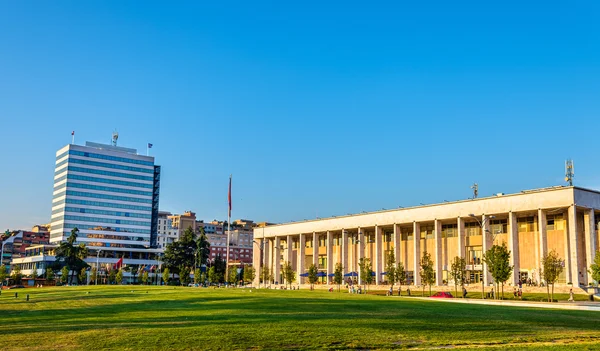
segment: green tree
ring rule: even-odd
[[[72,284],[76,273],[80,272],[81,268],[87,268],[88,264],[84,260],[88,255],[88,250],[82,242],[78,246],[76,242],[79,232],[78,228],[73,228],[69,237],[66,241],[60,243],[56,250],[55,256],[57,261],[66,265],[71,273],[69,280]]]
[[[200,268],[197,268],[194,272],[194,283],[197,284],[201,284],[202,282],[202,273]]]
[[[9,275],[8,274],[8,270],[6,265],[2,264],[1,266],[0,264],[0,289],[1,289]]]
[[[12,267],[11,278],[14,280],[15,284],[21,284],[22,276],[21,269],[19,265],[15,265]]]
[[[597,287],[600,282],[600,251],[596,251],[595,256],[594,263],[590,265],[589,273],[592,275],[592,280],[596,281],[596,285]]]
[[[249,282],[253,282],[256,276],[256,269],[252,266],[248,266],[244,267],[244,281]]]
[[[52,268],[47,266],[45,270],[45,277],[47,281],[53,281],[54,279],[54,272]]]
[[[238,276],[237,267],[233,266],[231,266],[228,272],[227,283],[228,283],[235,286],[238,280]]]
[[[141,282],[145,285],[148,283],[149,279],[149,275],[147,271],[145,271],[141,273],[140,278]]]
[[[198,261],[196,264],[201,266],[203,265],[207,266],[210,253],[210,243],[205,233],[204,227],[200,226],[198,230],[199,230],[199,234],[196,243],[197,257]]]
[[[189,268],[188,272],[195,268],[198,248],[196,239],[196,235],[192,227],[188,227],[184,232],[179,240],[168,244],[165,249],[163,260],[164,265],[169,269],[172,274],[180,274],[180,269],[185,267]]]
[[[362,258],[359,260],[360,276],[360,277],[364,286],[365,291],[367,291],[367,286],[369,286],[373,281],[373,272],[371,263],[369,258]]]
[[[455,256],[451,264],[451,269],[450,274],[454,282],[455,288],[455,296],[459,296],[457,291],[459,283],[462,287],[465,281],[466,262],[464,258],[457,256]]]
[[[169,285],[168,284],[170,277],[170,271],[168,267],[165,267],[162,273],[162,278],[165,285]]]
[[[392,248],[389,252],[386,258],[385,266],[387,277],[389,281],[389,284],[393,287],[397,277],[396,274],[396,261],[393,246]]]
[[[290,262],[289,261],[285,261],[282,267],[282,275],[286,285],[289,285],[290,289],[292,284],[295,280],[296,279],[296,275]]]
[[[340,263],[336,263],[336,264],[334,272],[333,282],[338,285],[338,292],[340,292],[341,287],[340,289],[342,282],[343,284],[343,265]]]
[[[87,276],[87,272],[86,268],[82,268],[79,272],[78,277],[78,284],[82,285],[85,283]]]
[[[400,295],[402,285],[406,285],[407,277],[406,272],[404,266],[402,262],[398,262],[396,269],[396,273],[395,271],[396,276],[395,280],[399,283],[399,287],[400,289],[399,293]]]
[[[270,271],[268,267],[264,266],[262,266],[260,272],[260,278],[265,286],[267,285],[267,282],[269,282],[272,280],[272,276]]]
[[[421,282],[423,287],[422,293],[423,297],[424,295],[425,284],[429,286],[429,294],[431,297],[431,286],[435,283],[434,264],[429,253],[425,251],[422,258],[421,257],[420,266],[421,270],[420,271]]]
[[[214,260],[212,267],[215,267],[215,276],[218,280],[214,282],[220,283],[224,283],[225,281],[226,267],[226,261],[219,256],[221,255],[218,255]]]
[[[217,283],[220,281],[220,277],[219,277],[215,267],[213,266],[211,267],[210,268],[208,274],[208,279],[211,284],[213,283]]]
[[[190,277],[190,270],[188,267],[184,266],[183,266],[179,268],[179,274],[180,284],[184,286],[190,285],[189,284],[191,280]]]
[[[318,275],[317,277],[318,271],[317,265],[311,264],[308,268],[307,274],[308,272],[308,278],[309,282],[311,285],[311,290],[314,289],[314,285],[318,280]]]
[[[62,284],[66,284],[68,280],[69,272],[69,270],[67,266],[64,266],[61,270],[61,275],[60,280]]]
[[[115,280],[118,285],[121,285],[123,281],[123,269],[119,269],[116,275]]]
[[[548,298],[549,302],[553,302],[554,285],[558,279],[564,268],[564,261],[560,258],[555,250],[551,250],[550,252],[543,256],[542,261],[542,270],[540,276],[546,283]],[[550,285],[552,285],[552,290],[550,293]]]
[[[115,283],[116,281],[117,271],[116,269],[112,269],[109,271],[108,278],[108,283],[111,284]]]
[[[503,291],[504,285],[511,275],[514,267],[510,265],[510,252],[503,241],[502,245],[494,245],[483,254],[483,261],[486,263],[488,271],[494,280],[497,292],[501,284],[502,294],[502,300],[503,298]]]

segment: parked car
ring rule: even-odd
[[[453,295],[451,293],[447,292],[438,292],[431,296],[431,298],[453,298]]]
[[[12,285],[14,286],[10,286],[6,289],[16,289],[25,288],[25,286],[21,285]]]

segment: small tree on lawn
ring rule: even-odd
[[[140,274],[140,279],[142,283],[142,284],[146,285],[149,279],[149,275],[147,271],[144,271],[144,272]]]
[[[385,266],[387,277],[392,288],[395,282],[397,277],[396,274],[396,261],[394,252],[393,248],[392,248],[386,258],[386,262]]]
[[[335,267],[334,275],[333,279],[334,283],[338,285],[338,292],[340,291],[340,287],[343,282],[343,267],[341,263],[337,263]]]
[[[196,268],[194,272],[194,283],[197,284],[201,284],[202,280],[202,273],[200,268]]]
[[[244,267],[244,281],[249,282],[253,282],[256,276],[256,269],[252,266],[248,266]]]
[[[369,258],[362,258],[359,260],[359,264],[361,276],[360,278],[362,279],[364,285],[365,293],[367,290],[367,286],[369,286],[373,281],[373,272],[370,260]]]
[[[165,285],[169,285],[168,284],[170,277],[170,271],[168,267],[166,269],[165,267],[162,273],[162,279]]]
[[[87,272],[86,268],[82,268],[79,273],[78,276],[78,280],[81,285],[85,284],[87,276]]]
[[[313,264],[311,264],[308,268],[307,274],[308,272],[308,278],[309,282],[311,285],[311,290],[314,289],[314,285],[318,280],[318,275],[317,277],[318,272],[318,268]]]
[[[433,268],[434,264],[429,253],[425,251],[420,262],[421,271],[420,269],[421,282],[423,286],[422,295],[424,296],[425,285],[429,285],[429,294],[431,297],[431,287],[435,282],[435,277]]]
[[[282,267],[282,272],[283,280],[284,278],[286,284],[289,285],[290,289],[293,282],[295,281],[296,275],[290,262],[286,261],[285,261]]]
[[[15,283],[16,284],[20,284],[22,279],[22,275],[20,266],[16,265],[14,265],[12,269],[11,276]]]
[[[269,283],[272,279],[271,273],[268,267],[267,266],[263,266],[260,270],[260,278],[265,286],[266,286],[268,281]]]
[[[237,269],[237,267],[233,266],[232,268],[231,266],[228,272],[227,282],[231,285],[235,285],[238,279],[237,278],[238,274]]]
[[[596,281],[596,285],[597,287],[600,282],[600,251],[596,251],[595,256],[594,263],[590,265],[589,273],[592,275],[592,280]]]
[[[465,279],[466,262],[464,258],[457,256],[452,261],[450,274],[454,282],[455,288],[455,296],[459,296],[457,290],[459,284],[463,286]]]
[[[560,258],[555,250],[552,250],[542,258],[542,271],[540,275],[542,279],[544,279],[546,283],[548,298],[549,302],[553,301],[554,284],[558,279],[563,270],[564,265],[564,261]],[[550,285],[552,285],[552,290],[550,293]]]
[[[123,281],[123,269],[119,269],[116,275],[115,280],[118,285],[121,285]]]
[[[395,271],[396,276],[395,280],[399,283],[399,289],[400,287],[399,296],[401,293],[401,287],[406,284],[407,278],[406,272],[402,262],[398,262],[396,269],[396,273]]]
[[[51,267],[47,267],[45,271],[45,277],[47,281],[51,281],[54,280],[54,272],[52,268]],[[1,271],[1,267],[0,269]]]
[[[185,286],[189,285],[190,281],[190,269],[186,266],[180,266],[179,269],[179,275],[180,283],[181,285]]]
[[[108,276],[108,283],[111,284],[115,283],[116,282],[117,270],[113,268],[114,269],[110,269]]]
[[[505,283],[510,277],[514,268],[509,264],[510,260],[510,252],[503,241],[502,245],[494,245],[488,250],[487,250],[483,256],[483,260],[486,264],[489,272],[497,286],[495,291],[498,291],[501,283],[502,293],[502,299],[503,297],[503,288]]]
[[[2,264],[1,266],[0,264],[0,290],[4,283],[5,281],[8,276],[8,271],[6,266]]]
[[[60,280],[62,284],[66,284],[68,279],[69,271],[70,270],[66,267],[68,266],[64,266],[61,270],[61,275]]]

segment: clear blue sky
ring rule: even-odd
[[[563,184],[565,158],[575,159],[576,185],[600,189],[600,27],[598,2],[509,1],[491,5],[484,2],[347,2],[257,3],[252,1],[168,3],[132,1],[7,1],[0,3],[0,136],[4,142],[0,158],[0,228],[22,228],[49,221],[55,151],[70,142],[70,131],[76,130],[76,141],[108,142],[114,128],[120,132],[120,145],[145,151],[146,142],[154,143],[152,153],[163,167],[161,209],[176,212],[192,209],[206,220],[226,218],[228,175],[233,174],[233,217],[280,222],[468,198],[472,182],[479,182],[481,195]]]

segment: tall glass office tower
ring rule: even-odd
[[[59,242],[67,239],[72,229],[76,227],[79,231],[77,242],[85,244],[90,250],[90,257],[102,257],[107,264],[122,257],[131,264],[144,264],[153,262],[149,253],[157,252],[156,248],[160,178],[160,166],[155,166],[153,157],[136,154],[137,150],[117,146],[86,142],[85,146],[70,144],[57,151],[54,181],[50,241]]]

